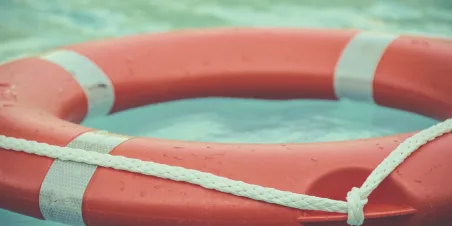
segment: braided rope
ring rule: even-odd
[[[88,164],[147,175],[166,179],[194,184],[205,188],[278,205],[304,210],[313,210],[329,212],[348,213],[347,224],[359,226],[363,224],[364,220],[363,208],[368,202],[368,197],[374,189],[409,156],[423,145],[444,134],[452,131],[452,119],[448,119],[420,132],[405,140],[372,172],[360,188],[353,187],[346,197],[347,202],[294,193],[242,182],[195,170],[131,158],[116,156],[67,147],[63,147],[0,135],[0,147],[7,150],[27,153],[51,158]]]

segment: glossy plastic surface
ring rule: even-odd
[[[111,40],[105,40],[65,47],[86,56],[101,68],[110,78],[114,86],[116,100],[112,113],[142,105],[181,99],[212,96],[276,99],[309,98],[336,99],[333,88],[334,69],[344,47],[357,32],[351,31],[273,29],[222,29],[205,31],[188,31],[165,34],[142,35]],[[133,138],[113,150],[112,155],[120,155],[208,172],[233,179],[289,191],[343,200],[352,186],[360,186],[370,172],[401,142],[411,134],[401,134],[392,136],[351,141],[299,144],[231,144],[187,142],[146,138]],[[83,204],[83,216],[88,226],[144,225],[225,226],[265,225],[272,226],[329,225],[345,225],[345,215],[292,209],[264,203],[204,189],[193,185],[102,168],[98,168],[85,193]],[[79,135],[92,129],[77,125],[86,115],[87,101],[82,90],[68,72],[48,62],[35,58],[26,58],[0,66],[0,86],[9,94],[1,96],[0,133],[8,136],[19,137],[64,146]],[[451,135],[446,135],[421,148],[385,180],[370,197],[365,210],[367,218],[364,225],[413,226],[429,225],[442,226],[450,225],[452,221],[452,188],[448,182],[452,169]],[[452,84],[450,75],[452,71],[452,44],[445,41],[402,36],[389,46],[379,64],[374,78],[374,96],[376,104],[412,111],[441,120],[452,116]],[[39,189],[53,159],[8,151],[0,149],[0,207],[37,218],[42,218],[39,207]]]

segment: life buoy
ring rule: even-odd
[[[452,166],[451,135],[439,133],[432,137],[427,133],[405,144],[404,148],[422,146],[383,180],[366,201],[351,187],[360,187],[372,171],[403,142],[416,133],[411,133],[350,141],[298,144],[225,144],[177,141],[119,135],[84,127],[78,124],[87,117],[101,116],[139,106],[181,99],[203,97],[227,97],[277,99],[312,98],[333,100],[347,98],[414,112],[443,121],[452,116],[452,43],[446,40],[394,35],[383,35],[360,31],[279,29],[218,29],[133,36],[72,45],[42,55],[15,60],[0,66],[0,133],[5,136],[0,142],[0,208],[38,218],[74,225],[102,226],[129,225],[237,226],[258,225],[276,226],[323,225],[346,225],[347,213],[335,210],[345,208],[359,216],[359,205],[364,206],[365,225],[412,226],[430,225],[443,226],[452,224],[452,187],[449,182]],[[170,170],[190,170],[224,178],[223,184],[234,183],[239,187],[246,184],[268,188],[265,194],[257,192],[254,200],[246,197],[247,189],[232,192],[211,181],[204,188],[196,185],[198,178],[186,178],[182,175],[169,176],[172,180],[109,168],[61,159],[66,150],[74,151],[66,158],[71,160],[78,151],[98,162],[100,156],[122,156],[161,164],[154,167],[176,166]],[[334,200],[343,200],[336,205],[302,210],[296,208],[302,200],[291,199],[297,194],[321,197],[319,203],[306,203],[302,205],[318,205]],[[47,150],[43,156],[30,154],[34,149]],[[46,149],[40,142],[67,148]],[[9,145],[14,137],[31,141],[15,140],[23,146]],[[110,162],[126,160],[113,157]],[[288,196],[277,196],[280,191]],[[353,205],[347,199],[356,199]],[[145,164],[136,160],[134,164]]]

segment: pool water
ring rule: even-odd
[[[415,0],[336,0],[332,2],[324,0],[282,0],[278,1],[262,0],[186,0],[182,1],[168,0],[136,0],[128,2],[100,0],[94,1],[77,0],[0,0],[0,61],[45,51],[62,45],[102,38],[132,34],[197,27],[242,26],[274,26],[344,28],[356,28],[368,30],[452,37],[452,0],[433,0],[429,1]],[[415,114],[379,107],[369,104],[346,101],[336,102],[309,100],[274,101],[228,99],[212,98],[172,102],[138,108],[103,118],[84,122],[84,125],[114,132],[140,136],[150,136],[162,138],[199,141],[269,143],[282,142],[302,142],[344,140],[380,136],[423,129],[435,123],[435,121]],[[0,209],[0,221],[3,226],[53,226],[62,224],[42,221],[6,211]]]
[[[250,100],[233,99],[207,98],[172,102],[139,108],[115,114],[104,118],[86,121],[82,124],[96,128],[101,128],[108,131],[138,136],[150,136],[159,138],[198,141],[237,143],[238,142],[259,143],[308,142],[316,142],[339,140],[346,140],[372,137],[419,130],[435,124],[434,120],[410,113],[363,103],[348,101],[294,100],[286,101]]]

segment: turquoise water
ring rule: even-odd
[[[186,0],[182,1],[164,0],[134,0],[129,3],[119,1],[57,0],[0,0],[0,61],[40,52],[66,44],[122,35],[198,27],[239,26],[270,26],[352,28],[379,31],[452,37],[452,0],[438,0],[336,0],[332,2],[324,0],[282,0],[278,1],[262,0]],[[421,129],[436,123],[432,120],[409,113],[365,104],[345,101],[340,103],[321,101],[262,101],[219,99],[200,99],[170,103],[139,108],[97,120],[84,122],[85,125],[124,134],[187,140],[229,142],[252,142],[256,143],[324,141],[353,139],[385,135]],[[59,224],[37,220],[0,209],[0,225],[15,226],[54,226]]]

